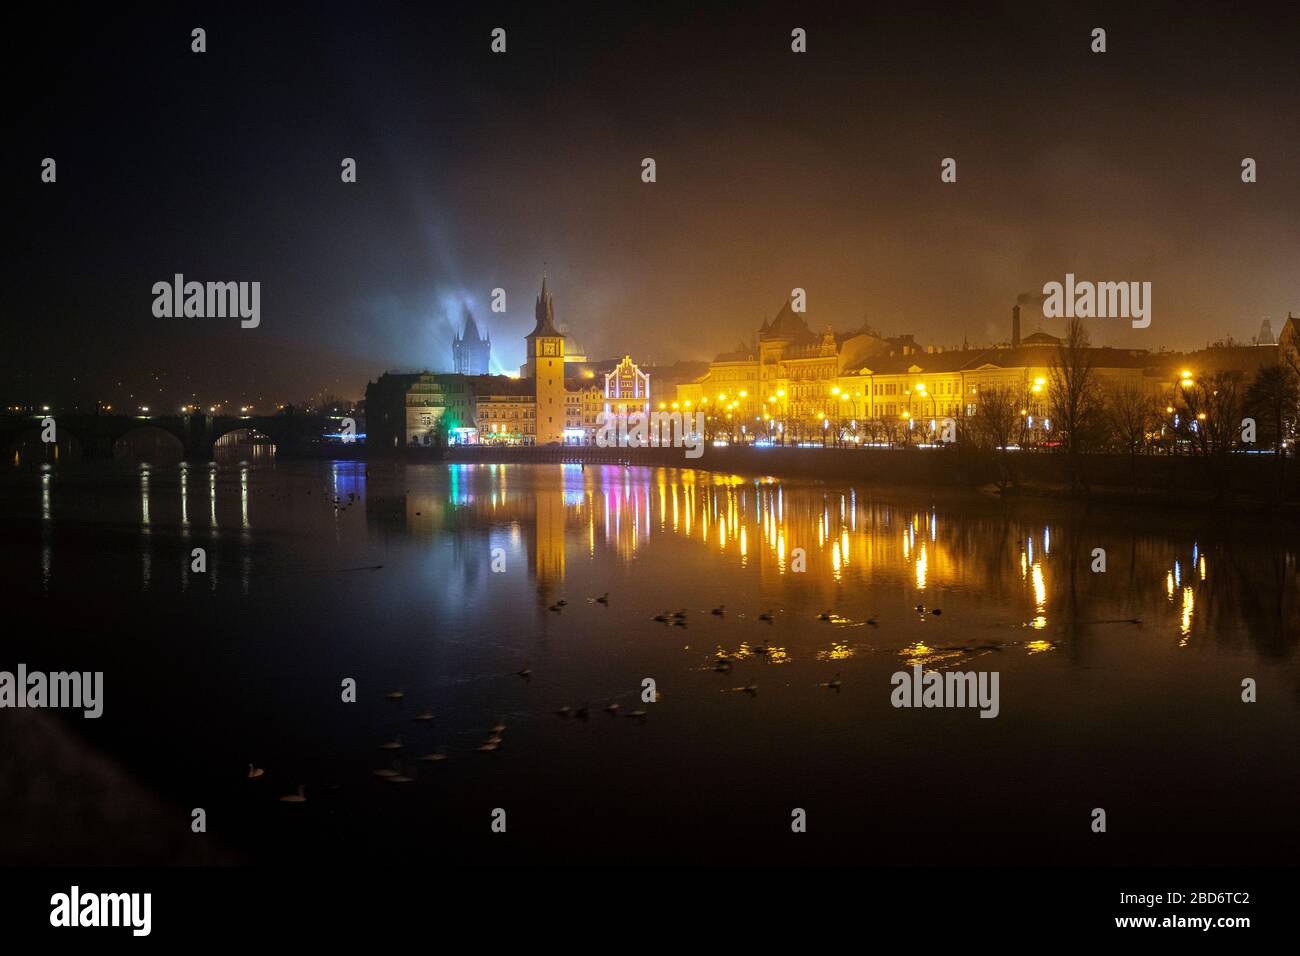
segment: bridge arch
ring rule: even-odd
[[[246,424],[241,426],[231,427],[215,436],[211,446],[213,460],[268,460],[274,457],[279,443],[263,429]]]
[[[112,457],[116,462],[161,464],[176,464],[185,459],[185,445],[183,439],[172,429],[155,423],[144,422],[124,430],[112,440]]]
[[[56,442],[48,443],[42,441],[43,428],[37,420],[31,424],[5,430],[2,443],[5,467],[23,468],[72,463],[82,460],[86,452],[84,443],[72,430],[62,427],[56,427]]]

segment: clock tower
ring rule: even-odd
[[[553,300],[544,275],[541,291],[536,301],[535,312],[536,326],[526,338],[528,357],[528,364],[531,368],[534,386],[536,424],[535,431],[537,444],[563,443],[566,412],[566,399],[564,365],[564,335],[555,328]]]

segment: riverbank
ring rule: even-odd
[[[1279,480],[1279,460],[1272,455],[1237,454],[1218,461],[1197,456],[1088,454],[1077,458],[1077,475],[1071,475],[1069,457],[1063,453],[1011,451],[994,455],[963,448],[814,448],[738,446],[702,447],[700,457],[688,458],[682,448],[608,448],[592,446],[486,446],[419,447],[381,453],[362,444],[318,443],[275,450],[275,459],[405,463],[626,465],[701,470],[752,477],[841,481],[868,486],[926,489],[1014,498],[1097,502],[1146,509],[1210,509],[1300,520],[1300,462],[1285,461],[1285,483]],[[83,464],[74,459],[58,467],[77,469]],[[227,454],[226,463],[239,459]]]
[[[448,449],[448,463],[525,463],[623,464],[654,467],[703,469],[747,476],[842,480],[869,485],[957,489],[1009,497],[1083,499],[1146,507],[1223,507],[1300,518],[1300,464],[1287,460],[1285,494],[1278,494],[1277,459],[1271,456],[1237,455],[1227,460],[1220,475],[1210,460],[1191,456],[1097,454],[1078,458],[1081,488],[1071,481],[1068,456],[1056,453],[1008,452],[1000,455],[974,454],[957,448],[861,449],[758,447],[747,446],[705,447],[700,458],[686,458],[681,448],[647,448],[460,446]]]

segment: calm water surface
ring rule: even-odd
[[[190,807],[207,809],[210,841],[240,859],[345,861],[356,856],[419,863],[737,861],[922,862],[1245,862],[1294,860],[1300,841],[1300,672],[1296,667],[1298,538],[1286,529],[1196,513],[1160,515],[682,471],[612,467],[273,462],[12,473],[0,482],[0,561],[8,626],[0,668],[104,670],[106,715],[98,721],[63,718],[66,727],[179,810],[175,825],[188,829]],[[1000,672],[1001,714],[892,708],[890,674],[912,666]],[[478,751],[499,720],[507,726],[497,752]],[[416,779],[397,786],[372,775],[390,766]],[[303,783],[309,802],[295,807],[275,800]],[[1092,808],[1107,809],[1109,832],[1090,833]],[[794,807],[808,811],[808,834],[789,832]],[[1241,703],[1242,678],[1258,681],[1259,703]],[[208,572],[190,572],[190,550],[207,549]],[[489,832],[491,811],[507,810],[507,835]],[[642,679],[654,678],[662,699],[642,704]],[[1106,549],[1107,573],[1092,573],[1093,548]],[[358,702],[341,702],[341,680],[352,677]],[[557,716],[557,708],[585,706],[590,719]],[[684,628],[652,620],[684,609]],[[261,781],[243,779],[249,761],[268,771]],[[379,745],[402,735],[398,762]],[[720,653],[736,661],[729,674],[714,670]],[[141,857],[129,841],[119,847],[124,863]],[[449,758],[430,765],[413,759],[438,750]]]

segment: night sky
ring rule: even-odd
[[[13,248],[6,259],[0,402],[294,402],[326,392],[354,398],[384,369],[445,368],[464,301],[491,330],[497,366],[517,369],[543,268],[548,269],[558,316],[595,359],[630,353],[639,363],[706,358],[746,340],[797,285],[808,289],[808,324],[849,330],[863,323],[945,346],[1005,340],[1016,295],[1065,278],[1152,281],[1154,322],[1146,331],[1112,319],[1090,324],[1098,344],[1189,349],[1231,334],[1240,340],[1300,309],[1300,14],[1262,5],[1125,3],[1056,5],[722,4],[703,10],[661,4],[249,6],[42,8],[36,21],[5,30],[7,219]],[[261,281],[261,328],[242,331],[236,319],[154,318],[151,285],[178,272],[197,281]],[[509,314],[488,313],[494,286],[507,289]],[[790,53],[791,28],[808,30],[808,54]],[[1089,51],[1092,27],[1108,29],[1108,53]],[[957,159],[958,183],[940,183],[940,159]],[[341,158],[357,159],[358,183],[340,183]],[[58,184],[39,181],[44,156],[58,160]],[[492,55],[489,32],[508,30],[508,53]],[[1260,181],[1242,184],[1240,161],[1255,157]],[[640,161],[655,157],[659,182],[641,183]],[[189,52],[194,26],[207,29],[207,53]]]

